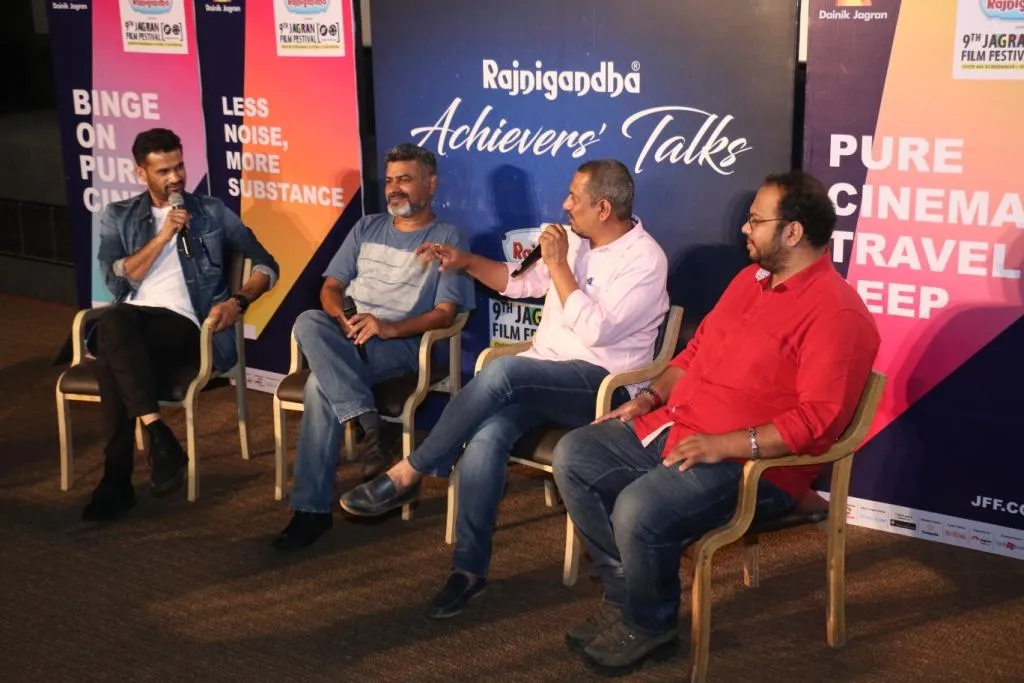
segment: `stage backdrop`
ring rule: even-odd
[[[797,1],[733,0],[727,3],[669,3],[657,0],[572,0],[564,1],[436,0],[427,12],[414,0],[372,2],[376,128],[380,155],[396,143],[411,140],[438,153],[440,182],[434,210],[466,232],[474,251],[496,259],[521,260],[534,246],[540,224],[564,220],[561,206],[576,167],[588,159],[616,157],[629,167],[637,183],[635,211],[670,256],[672,301],[687,306],[685,330],[692,330],[746,260],[739,232],[752,197],[765,174],[790,167],[794,78],[797,47]],[[534,332],[540,307],[512,304],[482,290],[463,341],[468,369],[483,346],[525,340]]]
[[[188,0],[95,0],[91,2],[48,2],[47,6],[55,73],[79,306],[106,303],[112,299],[96,263],[100,212],[108,202],[121,200],[145,190],[137,181],[131,145],[138,132],[155,127],[171,128],[182,138],[190,192],[208,193],[205,146],[192,8]]]
[[[296,316],[305,309],[318,308],[322,271],[362,212],[361,165],[356,82],[356,50],[351,0],[195,1],[212,194],[223,199],[255,233],[281,265],[281,277],[275,288],[252,306],[246,316],[247,351],[248,385],[271,392],[287,369],[289,335]]]
[[[826,180],[840,215],[832,256],[876,316],[883,340],[876,367],[889,377],[887,389],[869,442],[856,459],[848,518],[852,523],[1019,558],[1024,557],[1024,468],[1018,422],[1024,409],[1020,386],[1024,382],[1021,263],[1024,252],[1021,180],[1024,175],[1024,137],[1019,134],[1024,95],[1024,3],[1014,0],[876,0],[853,7],[841,0],[813,0],[809,30],[805,168]]]

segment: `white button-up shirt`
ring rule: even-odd
[[[506,290],[500,294],[510,298],[536,298],[546,294],[540,322],[531,347],[520,356],[555,361],[581,360],[603,367],[611,373],[635,370],[651,363],[659,327],[670,305],[666,289],[668,269],[665,253],[636,218],[631,230],[610,244],[595,248],[571,231],[567,231],[569,244],[567,259],[579,289],[572,292],[563,305],[544,262],[540,261],[519,277],[510,277],[519,264],[508,263],[510,275]]]

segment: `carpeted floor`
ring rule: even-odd
[[[495,535],[495,555],[488,589],[463,615],[442,623],[425,618],[425,607],[446,576],[451,550],[443,544],[444,482],[432,481],[412,523],[392,517],[377,523],[357,523],[336,515],[335,530],[305,554],[281,555],[268,542],[289,518],[284,503],[273,501],[273,442],[269,396],[252,392],[250,406],[254,458],[241,461],[229,388],[203,394],[200,433],[201,498],[189,505],[181,492],[169,500],[154,500],[146,489],[142,456],[136,478],[139,504],[122,522],[109,525],[81,524],[79,513],[102,470],[98,406],[78,404],[73,407],[76,483],[70,492],[60,492],[53,386],[60,369],[51,365],[64,340],[74,311],[54,305],[0,295],[0,673],[4,681],[338,681],[589,681],[596,677],[563,646],[563,631],[588,615],[598,602],[599,586],[584,579],[572,590],[560,585],[563,514],[544,507],[541,480],[514,469]],[[743,589],[737,548],[717,557],[710,678],[722,682],[862,681],[867,682],[1024,681],[1022,563],[1009,559],[852,527],[848,545],[848,643],[842,650],[829,650],[824,639],[824,537],[812,528],[784,533],[765,541],[761,589]],[[688,675],[686,636],[677,656],[646,667],[624,680],[679,681]],[[171,413],[170,424],[183,434],[181,413]],[[358,472],[349,464],[341,470],[350,483]]]

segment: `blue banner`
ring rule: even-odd
[[[670,289],[673,303],[686,306],[686,330],[692,330],[747,259],[740,230],[752,197],[766,174],[790,168],[797,33],[797,0],[690,3],[598,0],[500,2],[496,0],[436,0],[428,12],[411,0],[372,3],[376,127],[379,157],[397,143],[411,140],[437,153],[440,179],[434,210],[461,228],[470,240],[473,251],[495,259],[520,260],[533,247],[539,224],[563,220],[562,204],[575,169],[588,158],[617,158],[629,167],[637,183],[635,211],[670,256]],[[477,308],[464,336],[467,368],[483,346],[529,338],[537,310],[503,301],[480,289]]]

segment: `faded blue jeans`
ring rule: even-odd
[[[667,429],[645,448],[630,426],[617,420],[577,429],[562,438],[555,449],[554,476],[570,517],[588,547],[593,566],[602,579],[605,602],[620,609],[626,622],[650,634],[660,634],[676,626],[680,602],[680,560],[682,551],[710,530],[725,525],[735,512],[743,464],[727,461],[711,465],[699,464],[684,472],[662,465],[661,453],[667,438]],[[762,478],[759,485],[755,519],[785,514],[795,506],[794,499]]]
[[[453,563],[456,568],[478,576],[486,576],[491,557],[493,532],[498,508],[504,489],[509,456],[515,443],[528,431],[543,424],[572,428],[588,424],[594,419],[597,391],[607,374],[604,368],[582,361],[551,361],[505,356],[490,363],[453,398],[428,436],[410,457],[409,462],[417,472],[448,477],[457,458],[459,471],[459,502]],[[613,406],[629,399],[625,389],[618,389],[613,398]],[[461,459],[458,452],[464,444]]]
[[[294,326],[294,335],[308,362],[311,373],[304,388],[304,407],[293,473],[294,482],[289,501],[293,511],[329,513],[334,505],[334,483],[345,422],[376,409],[371,387],[387,379],[417,371],[419,337],[385,340],[373,337],[364,344],[367,361],[363,362],[356,347],[343,333],[337,321],[321,310],[310,310],[299,315]]]

